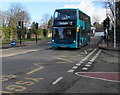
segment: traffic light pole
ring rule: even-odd
[[[37,33],[36,35],[36,44],[37,42]]]
[[[22,37],[21,31],[22,33],[22,29],[20,29],[20,45],[22,45],[22,38],[21,35]]]
[[[20,19],[20,45],[22,45],[22,21]]]
[[[108,48],[109,40],[109,29],[107,27],[107,46]]]
[[[36,44],[37,42],[37,32],[38,28],[38,24],[37,21],[35,25],[36,35]]]

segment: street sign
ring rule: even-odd
[[[16,41],[11,41],[10,44],[12,47],[15,46],[16,46]]]

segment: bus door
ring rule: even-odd
[[[80,43],[81,47],[82,47],[84,43],[84,39],[82,38],[84,37],[83,34],[84,36],[83,32],[84,34],[83,26],[80,26]]]
[[[78,48],[81,48],[82,46],[81,33],[82,27],[81,27],[77,29],[78,33]]]

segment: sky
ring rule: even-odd
[[[19,2],[20,3],[24,6],[25,10],[27,10],[29,13],[31,18],[31,22],[35,21],[36,22],[40,23],[43,16],[43,14],[47,13],[48,14],[52,16],[55,9],[62,8],[78,8],[90,16],[91,18],[92,23],[94,22],[93,18],[95,17],[99,18],[99,22],[101,23],[106,17],[106,9],[102,7],[99,4],[91,2],[95,0],[57,0],[59,1],[53,0],[49,0],[49,3],[48,0],[23,0],[25,1],[21,0],[5,0],[3,1],[1,0],[0,3],[1,1],[0,5],[0,9],[2,9],[2,11],[8,10],[10,7],[11,3],[15,3]]]

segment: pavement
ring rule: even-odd
[[[28,41],[24,42],[26,41],[22,42],[21,46],[20,43],[16,43],[16,46],[12,46],[9,44],[4,44],[0,45],[0,47],[1,49],[14,48],[18,47],[29,46],[41,44],[47,42],[49,42],[49,40],[44,38],[45,39],[38,40],[36,44],[36,41]]]
[[[98,47],[101,49],[102,49],[103,52],[116,57],[120,57],[119,53],[120,49],[120,44],[117,44],[117,46],[115,49],[113,43],[109,42],[108,45],[108,47],[106,43],[102,42],[103,43],[98,43]],[[36,41],[32,41],[22,42],[22,45],[19,44],[21,43],[16,43],[16,46],[13,47],[9,44],[4,44],[1,46],[0,47],[0,48],[4,49],[11,48],[21,47],[25,46],[29,46],[41,44],[47,42],[51,41],[50,40],[43,38],[45,39],[38,40],[36,44]]]
[[[109,43],[108,45],[105,43],[98,44],[99,48],[106,50],[119,51],[120,51],[120,45],[118,43],[116,47],[114,47],[114,44],[110,42]]]
[[[117,44],[115,48],[114,45],[114,43],[110,42],[109,41],[107,46],[107,43],[103,42],[102,43],[98,43],[98,47],[101,49],[102,49],[103,52],[113,56],[116,57],[120,57],[119,52],[120,54],[120,43]]]

